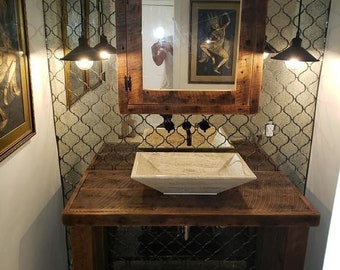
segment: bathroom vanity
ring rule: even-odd
[[[131,170],[128,166],[113,170],[109,162],[105,164],[100,162],[100,156],[97,156],[82,178],[63,211],[63,221],[70,229],[70,238],[74,270],[107,269],[105,234],[106,228],[110,226],[217,226],[249,226],[257,229],[256,255],[256,269],[270,270],[303,270],[309,226],[318,226],[320,217],[318,212],[297,189],[285,175],[278,171],[260,170],[254,172],[258,179],[213,196],[201,195],[165,195],[130,178]]]

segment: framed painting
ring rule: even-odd
[[[66,103],[68,108],[89,91],[95,89],[102,84],[105,74],[103,73],[101,61],[95,61],[91,69],[83,71],[78,68],[74,62],[70,61],[65,61],[64,71],[66,91]],[[80,1],[76,0],[61,1],[63,17],[62,24],[62,34],[64,42],[64,55],[68,54],[72,48],[76,48],[79,44],[78,40],[81,35],[81,23],[82,19],[80,14],[81,6]],[[95,46],[100,40],[98,29],[100,25],[100,14],[97,7],[100,0],[85,0],[84,18],[85,20],[85,35],[88,39],[91,47]]]
[[[220,84],[234,84],[235,80],[237,57],[237,49],[239,46],[239,23],[240,1],[191,1],[191,18],[189,66],[189,83]]]
[[[0,162],[4,159],[35,134],[30,83],[29,79],[28,50],[26,24],[24,14],[24,0],[0,0],[1,9],[0,16],[0,109]]]

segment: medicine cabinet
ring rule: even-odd
[[[199,114],[221,113],[226,114],[246,114],[259,112],[259,96],[261,88],[263,63],[263,51],[265,39],[265,29],[267,6],[267,0],[212,1],[190,0],[116,0],[116,6],[118,83],[119,105],[120,113],[147,113],[170,114],[176,113]],[[162,59],[157,63],[157,56]]]

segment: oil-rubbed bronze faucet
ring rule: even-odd
[[[192,144],[191,132],[190,127],[191,129],[192,125],[188,120],[185,120],[182,125],[182,128],[186,131],[187,137],[187,146],[191,146]]]
[[[172,119],[172,115],[170,114],[161,114],[161,115],[163,118],[163,122],[160,126],[160,127],[164,127],[168,132],[169,133],[170,131],[175,129],[175,126],[171,119]]]
[[[199,128],[203,130],[205,133],[206,131],[206,130],[210,128],[209,122],[204,118],[201,120],[202,121],[197,124]]]

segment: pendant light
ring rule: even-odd
[[[99,19],[99,26],[98,31],[100,34],[100,42],[93,48],[99,53],[100,57],[103,60],[108,60],[111,54],[116,54],[117,52],[116,48],[110,45],[106,37],[103,32],[103,9],[102,0],[100,0],[99,2],[98,0]]]
[[[278,52],[271,44],[267,42],[267,37],[265,37],[265,45],[264,50],[263,59],[267,59],[269,55],[269,54],[274,53],[278,53]]]
[[[286,65],[289,69],[293,69],[298,68],[306,62],[315,62],[319,61],[305,49],[301,46],[302,40],[300,37],[300,24],[302,9],[302,0],[300,0],[299,8],[298,21],[298,25],[297,30],[296,37],[292,39],[292,41],[290,47],[289,47],[283,51],[272,57],[272,59],[285,61]]]
[[[85,27],[86,23],[84,14],[85,0],[80,0],[81,16],[81,28],[82,32],[80,37],[78,41],[79,41],[79,45],[62,58],[61,59],[61,60],[68,61],[75,61],[77,66],[82,70],[87,70],[91,68],[93,64],[93,61],[97,61],[101,60],[101,59],[98,52],[93,48],[89,46],[88,41],[88,40],[85,35]]]

